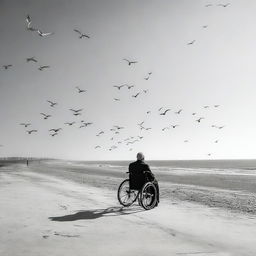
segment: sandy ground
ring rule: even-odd
[[[118,204],[115,191],[104,186],[92,186],[90,182],[78,183],[71,179],[70,180],[44,173],[34,172],[33,167],[27,168],[21,165],[1,167],[0,178],[0,256],[64,255],[112,255],[136,255],[181,255],[246,256],[256,256],[256,219],[254,215],[231,211],[224,209],[209,207],[195,203],[163,199],[158,207],[149,211],[144,211],[138,204],[124,209]],[[108,179],[108,183],[115,183],[114,179]]]

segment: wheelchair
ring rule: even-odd
[[[129,172],[126,173],[129,173],[129,179],[125,179],[120,185],[118,189],[117,196],[119,203],[125,207],[128,207],[138,200],[139,205],[143,207],[145,210],[149,210],[154,208],[157,204],[158,203],[157,199],[158,197],[157,193],[158,193],[156,186],[153,184],[154,180],[150,180],[150,172],[144,172],[144,181],[142,182],[137,182],[136,177]]]

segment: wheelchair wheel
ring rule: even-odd
[[[117,196],[118,200],[120,203],[122,205],[126,207],[127,207],[133,204],[136,200],[138,196],[138,191],[136,190],[131,190],[130,187],[129,183],[129,179],[125,179],[120,185],[118,189]]]
[[[150,182],[147,182],[143,187],[141,190],[140,195],[140,199],[139,197],[140,204],[145,210],[149,210],[155,207],[157,202],[157,190],[155,186],[155,185]]]

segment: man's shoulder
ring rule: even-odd
[[[137,161],[130,163],[129,166],[136,165],[137,163]]]

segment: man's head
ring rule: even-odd
[[[145,158],[143,153],[142,152],[138,152],[140,153],[137,153],[137,160],[143,161]]]

